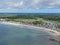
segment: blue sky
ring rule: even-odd
[[[0,12],[24,12],[24,13],[28,12],[35,13],[33,12],[42,13],[60,13],[60,0],[0,0]]]

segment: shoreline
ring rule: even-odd
[[[42,27],[33,26],[33,25],[21,24],[16,22],[12,22],[2,21],[4,22],[0,22],[0,23],[5,24],[11,25],[20,26],[31,28],[36,29],[43,29],[43,31],[47,32],[55,36],[60,36],[60,32],[59,32],[55,30],[50,29]]]

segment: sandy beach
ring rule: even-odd
[[[38,29],[42,29],[47,32],[53,35],[60,36],[60,32],[56,31],[57,30],[52,30],[47,28],[34,26],[32,25],[21,24],[16,22],[11,22],[3,21],[5,22],[0,22],[0,23],[7,24],[11,25],[20,26],[31,28]]]

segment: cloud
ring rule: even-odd
[[[8,1],[7,6],[11,6],[14,7],[12,6],[17,7],[23,6],[23,1],[19,2],[16,2],[18,3],[13,2],[9,2]]]
[[[17,10],[24,9],[39,9],[43,8],[41,9],[48,8],[60,8],[60,0],[1,0],[0,3],[0,10],[4,9],[2,10],[6,9],[4,10],[8,10],[17,9],[15,10],[19,9]]]

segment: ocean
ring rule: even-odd
[[[58,42],[55,42],[48,39],[54,36],[50,34],[49,33],[44,31],[41,29],[36,29],[24,27],[12,25],[4,24],[1,23],[0,26],[0,45],[60,45]]]

